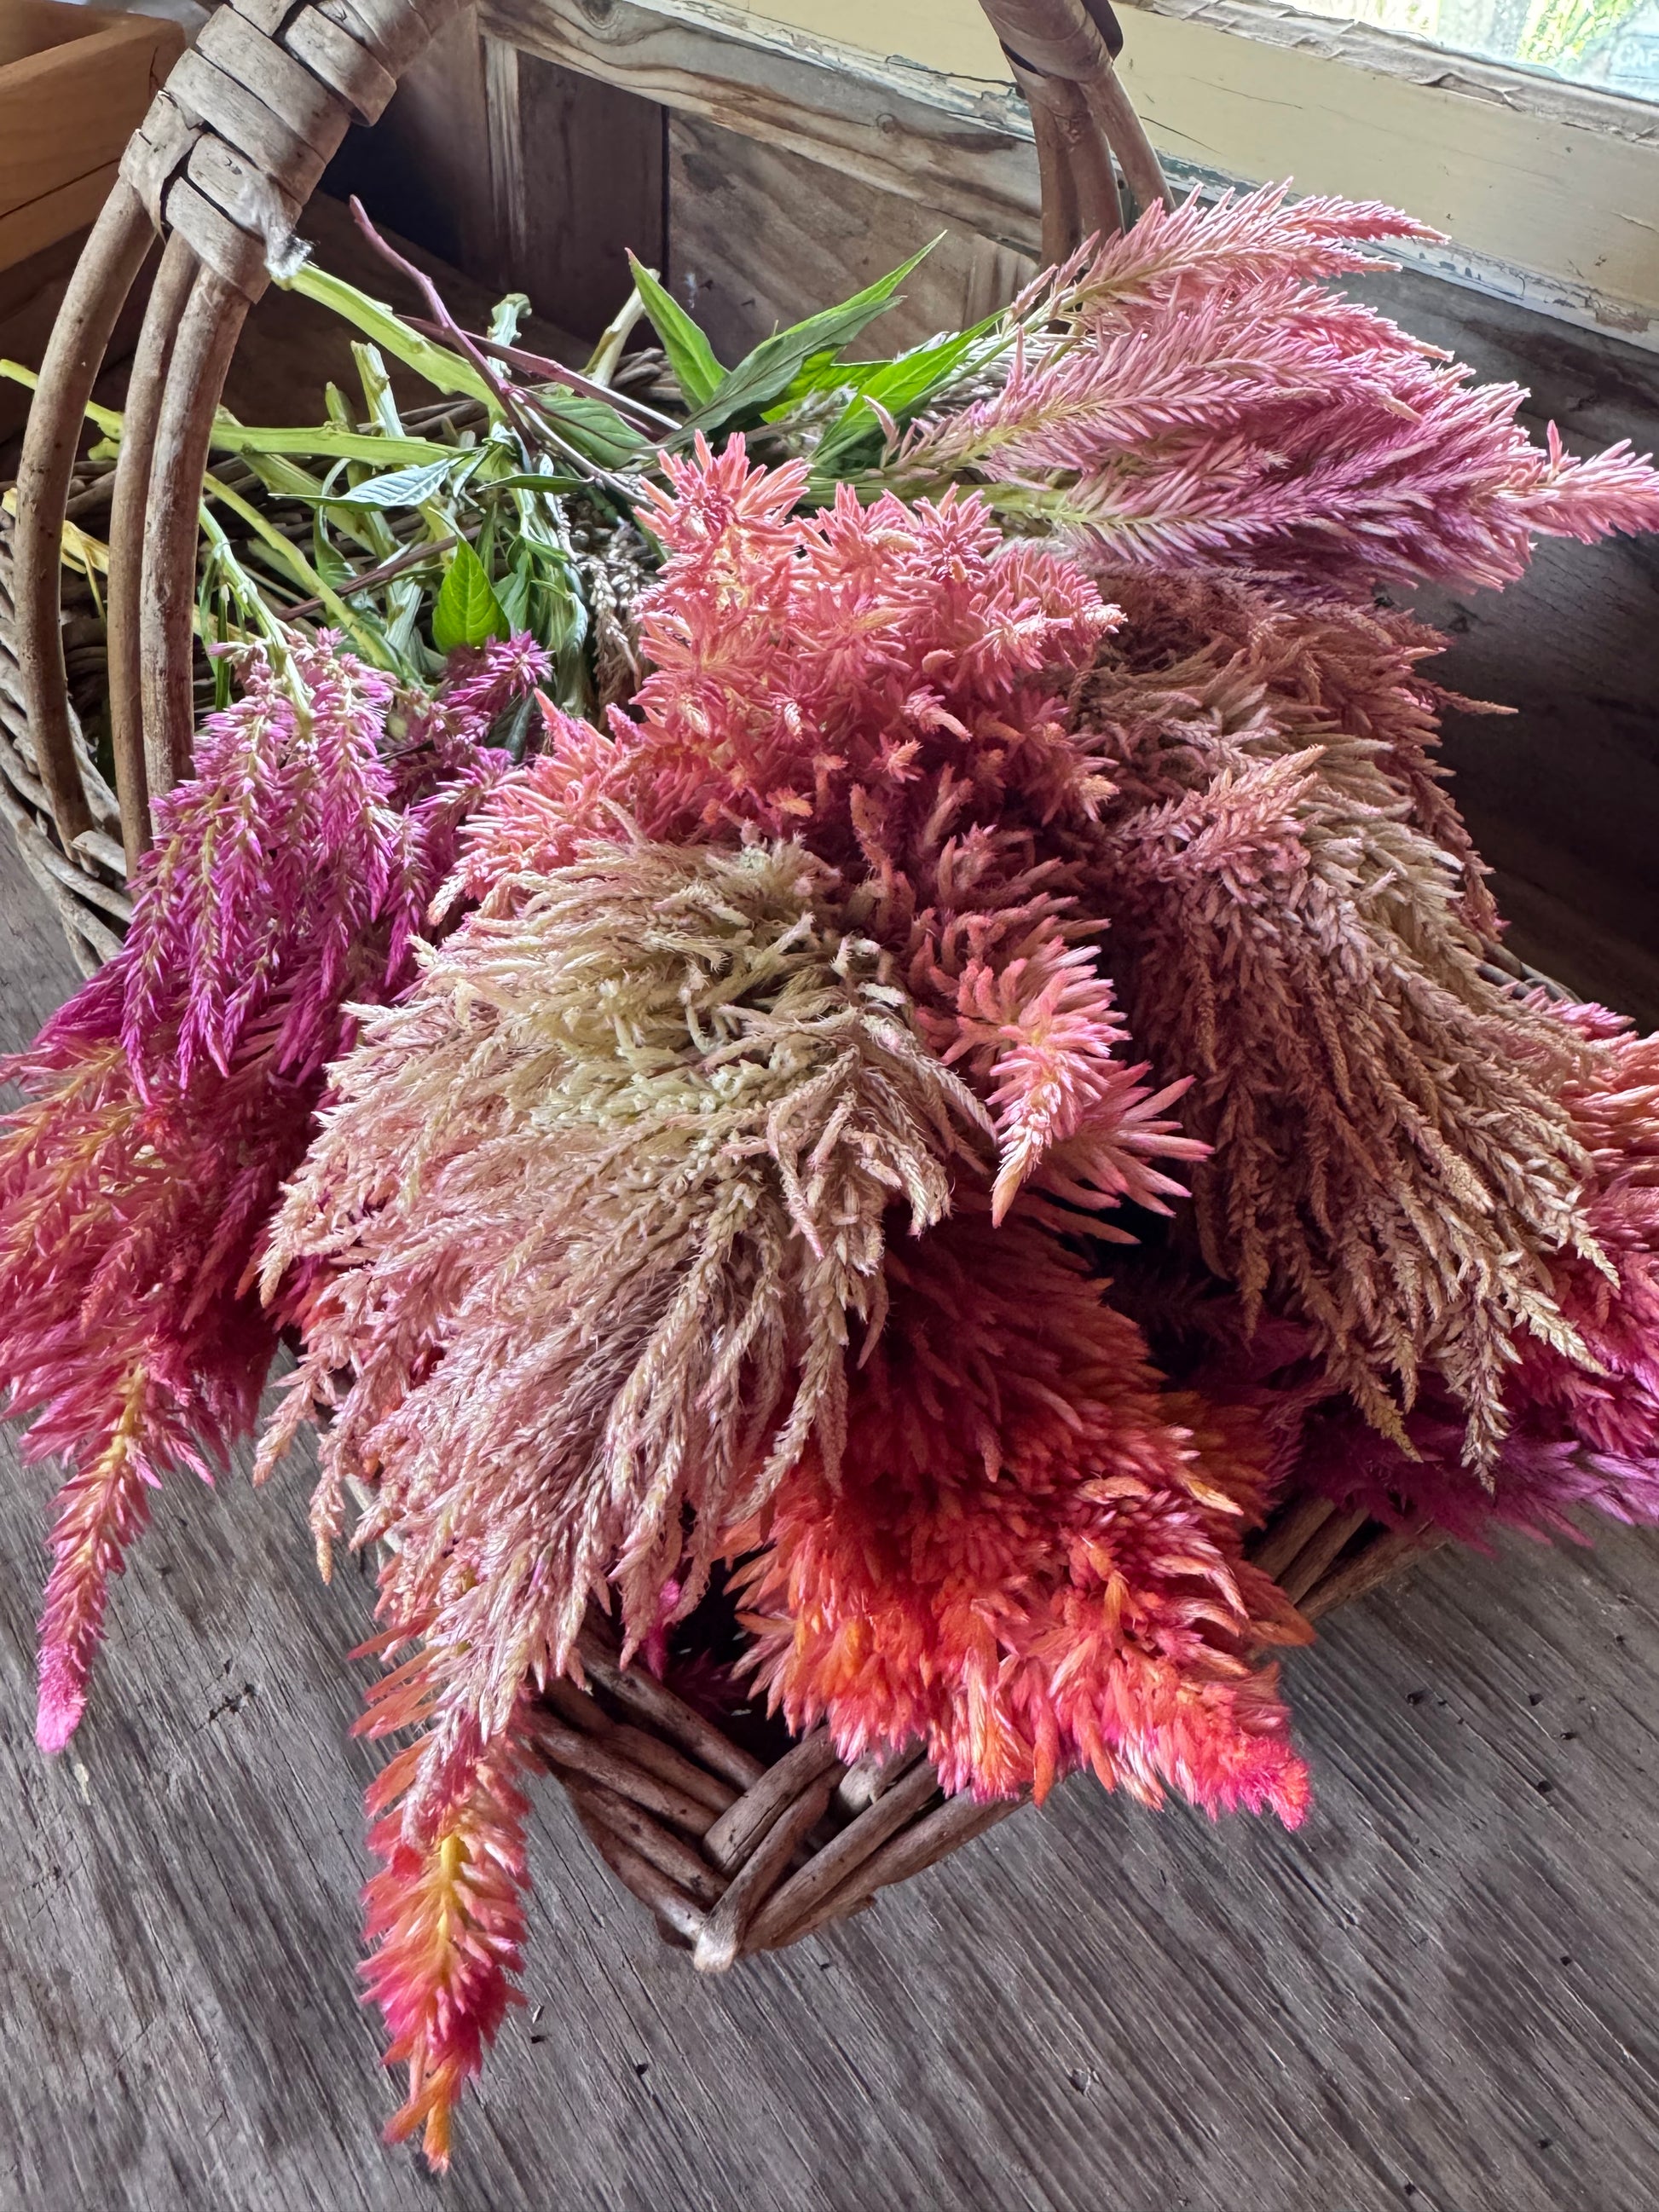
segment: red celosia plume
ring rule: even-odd
[[[457,819],[507,761],[479,744],[503,697],[542,674],[545,657],[520,640],[459,667],[453,690],[409,704],[407,732],[395,750],[385,737],[389,686],[327,639],[295,648],[283,675],[258,652],[240,660],[240,698],[203,730],[195,774],[160,804],[160,836],[137,878],[135,920],[125,947],[48,1023],[33,1048],[0,1067],[27,1095],[0,1133],[0,1273],[8,1285],[0,1370],[10,1413],[33,1416],[28,1455],[63,1457],[72,1470],[59,1498],[41,1630],[40,1741],[60,1749],[80,1719],[109,1585],[147,1518],[146,1492],[171,1468],[209,1471],[252,1426],[276,1340],[276,1320],[244,1285],[284,1180],[304,1156],[325,1065],[349,1036],[344,1001],[395,993],[408,969],[410,934],[453,856]]]

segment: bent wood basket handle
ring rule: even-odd
[[[158,232],[167,240],[134,358],[110,523],[109,707],[125,848],[130,872],[149,840],[149,805],[187,769],[191,752],[193,615],[199,502],[214,415],[246,311],[295,252],[294,224],[352,121],[374,122],[393,94],[398,75],[465,3],[457,0],[228,0],[179,60],[125,149],[117,182],[87,242],[54,326],[30,416],[19,471],[15,558],[18,667],[39,767],[65,853],[94,823],[76,753],[61,635],[60,538],[83,417],[118,317]]]
[[[18,672],[40,769],[64,854],[95,826],[76,753],[63,647],[59,544],[83,417],[117,319],[158,232],[167,241],[134,357],[110,522],[108,696],[118,795],[129,874],[150,839],[150,805],[188,770],[192,744],[192,653],[198,507],[214,415],[246,311],[295,255],[295,224],[350,123],[377,120],[403,71],[466,3],[459,0],[228,0],[179,62],[127,147],[115,187],[88,240],[55,325],[30,415],[19,472],[15,556]],[[1158,162],[1112,67],[1121,39],[1107,0],[981,0],[1031,105],[1042,184],[1044,259],[1060,260],[1090,232],[1115,230],[1122,221],[1112,154],[1139,205],[1169,197]]]

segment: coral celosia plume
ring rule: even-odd
[[[736,1549],[765,1540],[744,1576],[760,1677],[797,1732],[826,1717],[845,1758],[920,1736],[947,1788],[1001,1796],[1048,1787],[1079,1764],[1153,1804],[1170,1785],[1209,1811],[1271,1807],[1293,1826],[1306,1809],[1307,1784],[1260,1647],[1305,1640],[1308,1632],[1273,1584],[1243,1561],[1243,1538],[1264,1512],[1266,1447],[1249,1415],[1158,1391],[1139,1334],[1063,1246],[1018,1218],[998,1230],[968,1212],[888,1260],[889,1316],[850,1388],[846,1451],[832,1471],[811,1449]]]
[[[520,1970],[526,1875],[523,1833],[529,1806],[517,1779],[526,1758],[518,1734],[510,1728],[477,1765],[468,1790],[417,1843],[409,1838],[399,1803],[419,1765],[418,1745],[397,1752],[368,1791],[370,1845],[384,1863],[365,1888],[365,1932],[372,1950],[363,1971],[368,1991],[381,2009],[392,2038],[385,2063],[408,2067],[408,2097],[385,2131],[395,2142],[420,2128],[427,2160],[438,2172],[448,2166],[452,2111],[468,2079],[476,2074],[510,2006],[521,2001],[514,1978]],[[378,1684],[360,1732],[378,1738],[419,1724],[428,1711],[430,1668],[427,1654],[418,1654]]]

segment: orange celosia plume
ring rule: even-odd
[[[743,1571],[761,1678],[795,1730],[826,1718],[845,1757],[921,1736],[946,1787],[992,1796],[1036,1791],[1080,1764],[1152,1803],[1169,1784],[1208,1810],[1270,1807],[1293,1825],[1306,1809],[1307,1782],[1259,1647],[1305,1640],[1308,1631],[1279,1592],[1242,1559],[1243,1536],[1264,1510],[1266,1445],[1249,1414],[1159,1391],[1137,1328],[1107,1304],[1081,1264],[1042,1230],[1017,1218],[999,1230],[969,1213],[890,1254],[886,1327],[853,1382],[840,1480],[810,1450],[764,1515],[733,1543],[764,1546]]]

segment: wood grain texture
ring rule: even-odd
[[[964,227],[1023,251],[1035,250],[1040,230],[1037,165],[1029,118],[1010,83],[967,83],[771,24],[738,10],[685,0],[643,6],[630,0],[483,0],[481,20],[492,36],[628,93],[805,156],[867,184],[937,207]]]
[[[988,239],[951,228],[947,216],[782,149],[680,112],[669,117],[669,269],[676,294],[702,324],[721,360],[732,363],[774,330],[853,295],[937,240],[927,259],[905,283],[902,301],[869,326],[854,350],[872,357],[977,321],[1012,298],[1033,270],[1033,263]]]
[[[1422,591],[1419,611],[1449,635],[1449,649],[1427,672],[1462,694],[1515,707],[1512,718],[1456,718],[1448,730],[1444,757],[1455,773],[1455,793],[1494,876],[1500,908],[1511,920],[1511,947],[1577,991],[1606,999],[1650,1026],[1659,1025],[1659,541],[1625,538],[1588,547],[1553,540],[1539,546],[1528,574],[1502,593]],[[1528,392],[1521,419],[1538,440],[1554,420],[1571,450],[1583,455],[1626,437],[1638,453],[1659,452],[1659,358],[1407,270],[1355,282],[1352,288],[1422,338],[1451,349],[1486,380],[1518,383]]]
[[[331,165],[324,189],[342,200],[356,192],[376,221],[418,242],[450,264],[493,282],[499,252],[488,161],[483,53],[475,13],[469,9],[451,18],[402,76],[397,94],[372,132],[350,131]]]
[[[147,16],[99,12],[50,0],[0,0],[0,269],[30,257],[94,220],[109,190],[121,149],[185,42],[179,24]]]
[[[374,2139],[392,2097],[354,1986],[363,1748],[347,1741],[360,1671],[340,1656],[368,1629],[368,1591],[353,1571],[326,1590],[313,1579],[300,1466],[253,1494],[239,1469],[214,1492],[174,1481],[114,1601],[112,1641],[89,1716],[69,1754],[47,1763],[31,1743],[32,1648],[48,1474],[19,1470],[10,1436],[0,1443],[0,1781],[11,1842],[0,1921],[0,2205],[85,2212],[539,2212],[554,2204],[624,2212],[1644,2212],[1659,2114],[1659,1863],[1652,1832],[1659,1540],[1608,1529],[1593,1553],[1518,1545],[1492,1559],[1449,1553],[1338,1620],[1289,1671],[1318,1803],[1304,1831],[1145,1812],[1076,1783],[879,1902],[852,1927],[709,1984],[669,1951],[595,1860],[550,1783],[538,1797],[526,2009],[510,2019],[441,2186]],[[58,930],[0,840],[0,1048],[22,1042],[74,981]]]
[[[501,280],[527,293],[534,306],[581,338],[596,343],[632,289],[626,255],[631,249],[648,267],[661,268],[665,252],[665,116],[659,107],[492,39],[484,40],[489,161]]]

